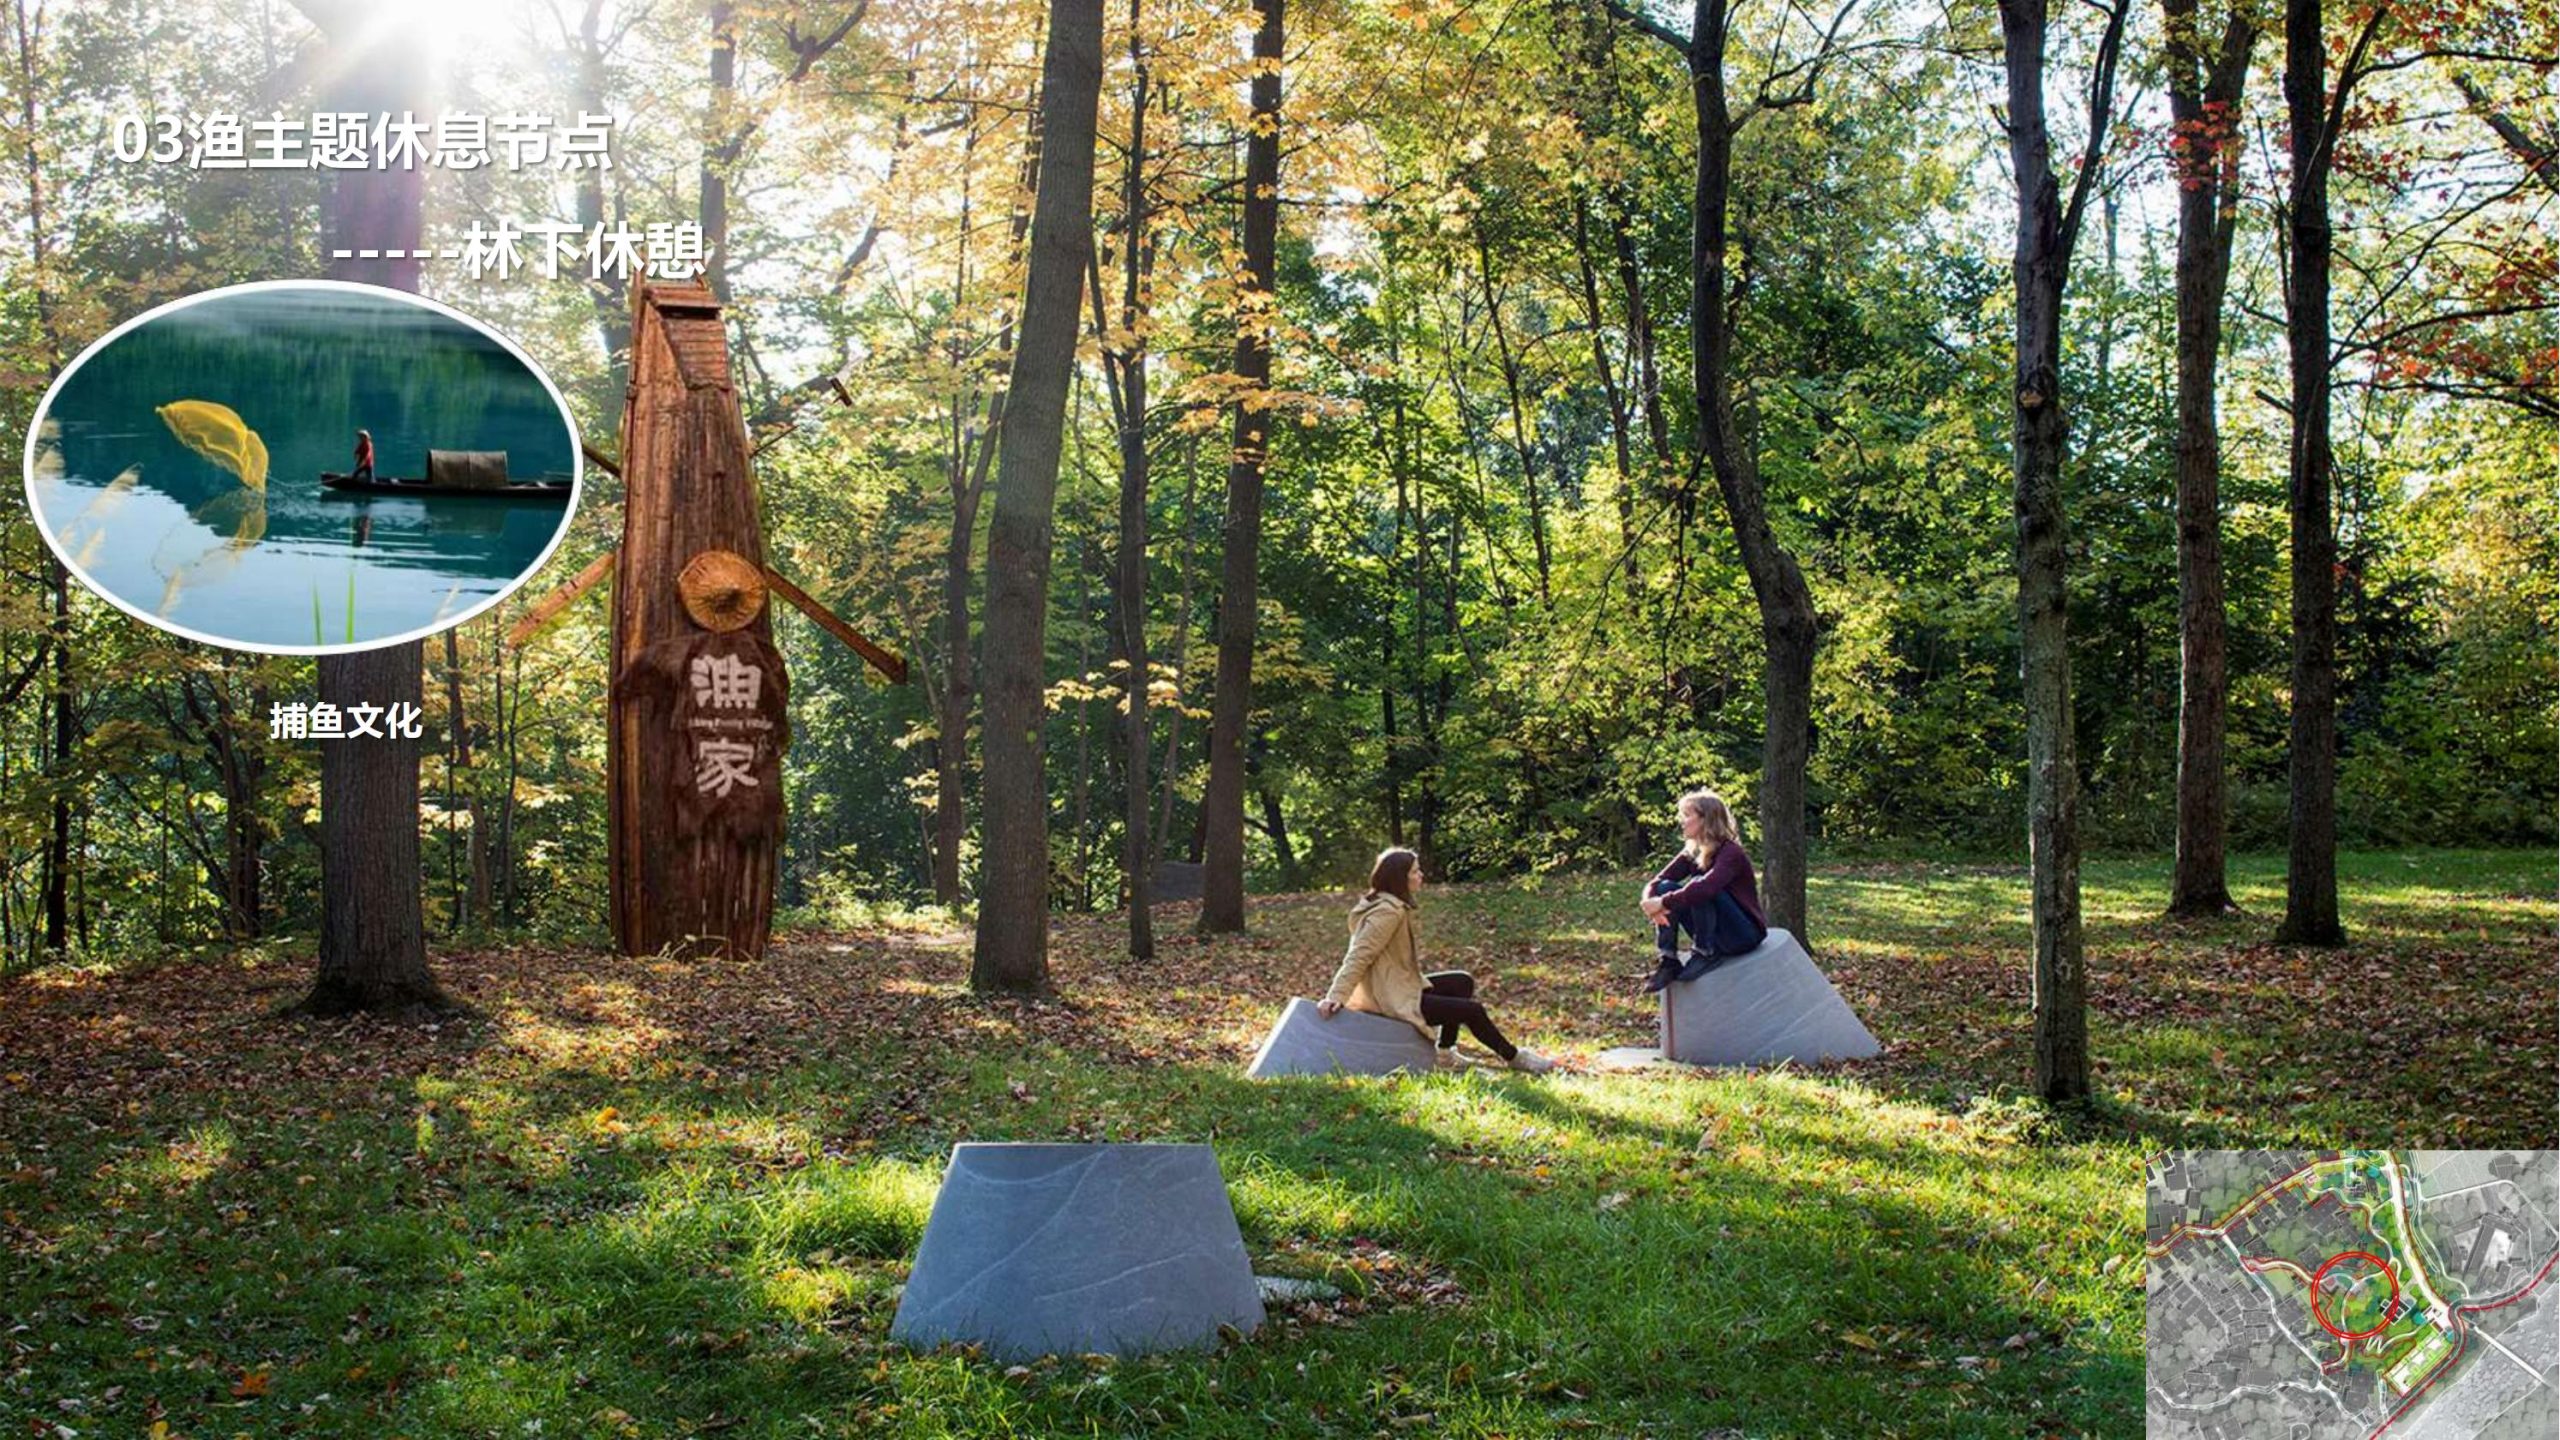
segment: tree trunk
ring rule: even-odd
[[[1381,635],[1381,678],[1379,688],[1383,761],[1380,774],[1390,844],[1402,848],[1406,843],[1400,771],[1401,738],[1398,731],[1395,702],[1397,690],[1396,662],[1397,658],[1396,638],[1391,628]]]
[[[504,787],[501,793],[496,849],[498,874],[496,903],[499,914],[511,924],[520,920],[518,905],[520,867],[515,848],[515,826],[521,759],[519,746],[524,662],[522,647],[510,647],[499,715],[499,729],[503,754]]]
[[[1080,537],[1076,549],[1077,594],[1074,611],[1077,648],[1074,672],[1080,685],[1074,712],[1076,746],[1073,809],[1075,908],[1089,913],[1092,908],[1091,750],[1090,697],[1081,687],[1090,674],[1091,609],[1090,605],[1092,565],[1089,544]]]
[[[1596,378],[1600,384],[1609,415],[1617,480],[1616,507],[1625,577],[1631,599],[1639,589],[1639,538],[1635,513],[1635,485],[1629,411],[1608,350],[1596,270],[1591,250],[1588,195],[1577,191],[1575,198],[1575,245],[1585,322],[1589,329]]]
[[[1253,47],[1258,65],[1251,85],[1252,121],[1246,147],[1242,217],[1244,273],[1239,277],[1238,332],[1233,368],[1242,388],[1236,408],[1223,539],[1223,570],[1218,612],[1218,657],[1213,701],[1209,775],[1203,799],[1205,871],[1200,933],[1240,932],[1244,927],[1243,818],[1246,737],[1257,614],[1262,489],[1268,452],[1270,341],[1276,314],[1275,275],[1284,0],[1255,0],[1260,22]]]
[[[1494,281],[1491,257],[1481,229],[1476,233],[1480,281],[1506,387],[1514,451],[1528,503],[1539,599],[1543,607],[1552,609],[1550,549],[1543,492],[1537,476],[1529,423],[1522,396],[1519,363],[1509,342]]]
[[[1131,0],[1129,45],[1133,71],[1130,130],[1123,195],[1121,327],[1128,337],[1125,350],[1114,359],[1106,349],[1106,366],[1118,376],[1119,513],[1118,548],[1112,583],[1114,659],[1123,667],[1124,701],[1119,734],[1123,752],[1123,820],[1122,855],[1128,918],[1128,954],[1135,959],[1153,958],[1151,849],[1149,841],[1149,794],[1148,649],[1144,630],[1150,467],[1145,431],[1147,412],[1147,342],[1144,335],[1143,282],[1150,268],[1149,201],[1145,180],[1150,76],[1140,30],[1140,0]]]
[[[49,649],[51,676],[44,692],[52,726],[51,740],[38,742],[47,757],[45,772],[51,791],[49,829],[42,861],[43,949],[58,957],[68,945],[72,806],[71,759],[78,737],[70,672],[69,569],[58,555],[47,553],[44,574],[53,599]],[[39,140],[37,100],[42,91],[38,67],[42,6],[31,17],[23,0],[12,4],[29,235],[29,286],[48,373],[59,369],[62,351],[55,333],[48,272],[49,237]]]
[[[1172,831],[1172,810],[1181,768],[1181,746],[1184,730],[1185,711],[1178,698],[1188,688],[1188,664],[1194,612],[1196,541],[1196,507],[1199,473],[1199,447],[1195,438],[1186,451],[1180,525],[1181,537],[1176,615],[1171,663],[1173,687],[1177,700],[1168,719],[1166,740],[1160,767],[1161,785],[1149,859],[1150,868],[1162,855],[1165,837]]]
[[[321,747],[323,906],[319,970],[312,991],[295,1008],[302,1013],[325,1016],[357,1011],[440,1010],[450,1005],[427,968],[420,897],[419,740],[371,738],[328,741]],[[322,659],[322,695],[343,704],[419,707],[423,699],[423,664],[419,641]]]
[[[224,829],[226,848],[223,921],[225,932],[243,940],[255,940],[263,934],[261,828],[257,812],[257,788],[254,771],[242,775],[226,772]],[[228,748],[239,749],[236,737]]]
[[[1627,220],[1626,204],[1614,182],[1603,190],[1610,206],[1610,223],[1639,398],[1658,474],[1668,472],[1672,465],[1668,420],[1662,403],[1657,353],[1643,281],[1640,261]]]
[[[1770,925],[1806,936],[1806,774],[1811,743],[1811,685],[1819,628],[1808,586],[1794,557],[1780,545],[1767,519],[1764,492],[1754,457],[1734,422],[1731,391],[1732,325],[1725,268],[1733,127],[1728,111],[1723,70],[1729,14],[1724,0],[1697,0],[1690,62],[1699,146],[1694,195],[1692,323],[1697,353],[1694,384],[1701,443],[1716,479],[1757,604],[1763,636],[1765,722],[1760,807],[1765,850],[1760,889]]]
[[[1091,202],[1103,29],[1099,0],[1052,0],[1040,101],[1040,158],[1020,335],[1000,433],[1000,454],[988,548],[982,795],[986,860],[971,976],[973,990],[1037,994],[1048,987],[1046,949],[1048,921],[1047,790],[1042,742],[1047,596],[1057,478],[1085,272],[1091,258]]]
[[[413,737],[327,741],[321,748],[322,916],[318,972],[313,989],[296,1008],[312,1015],[449,1006],[428,969],[425,957],[418,813],[420,741]],[[414,292],[419,288],[424,169],[340,171],[331,192],[328,250],[379,249],[403,258],[333,258],[329,277]],[[334,82],[329,109],[379,114],[425,109],[424,47],[416,22],[382,25],[372,15],[315,6],[331,41]],[[352,654],[324,656],[317,661],[318,699],[337,706],[419,704],[423,697],[423,642],[413,640]]]
[[[2067,216],[2052,169],[2044,96],[2047,12],[2045,0],[2001,0],[2009,107],[2008,137],[2018,196],[2013,272],[2016,315],[2013,432],[2013,479],[2022,677],[2027,723],[2031,881],[2034,1073],[2037,1091],[2050,1102],[2080,1101],[2090,1092],[2078,865],[2077,779],[2067,638],[2066,521],[2060,477],[2068,429],[2060,400],[2062,297],[2080,217],[2101,148],[2124,5],[2115,8],[2093,80],[2093,132]]]
[[[74,791],[71,762],[79,739],[70,665],[70,580],[68,568],[57,555],[47,554],[45,571],[53,593],[50,685],[46,688],[52,725],[49,750],[50,822],[43,869],[44,949],[58,958],[70,943],[71,831]]]
[[[710,0],[709,15],[712,43],[708,64],[709,114],[699,173],[699,214],[706,268],[700,278],[724,306],[730,297],[726,260],[728,221],[728,184],[731,171],[743,149],[744,136],[732,114],[737,105],[735,85],[735,6],[731,0]]]
[[[944,682],[936,715],[936,801],[933,819],[933,883],[938,904],[957,905],[962,897],[960,853],[966,834],[965,773],[970,717],[977,694],[971,630],[971,581],[976,523],[996,449],[993,439],[1003,427],[1006,391],[999,386],[985,397],[984,426],[976,424],[980,396],[965,385],[952,395],[947,483],[954,515],[945,548],[943,575]],[[969,283],[973,203],[968,156],[973,155],[980,135],[973,119],[963,141],[960,207],[960,241],[954,258],[953,295],[966,295]],[[1040,127],[1027,126],[1020,174],[1024,191],[1034,187],[1039,159]],[[1030,213],[1017,204],[1009,220],[1009,237],[1017,253],[1029,233]],[[945,356],[955,370],[965,370],[967,339],[955,327]],[[1013,316],[1002,322],[992,351],[1002,354],[1014,349]]]
[[[616,268],[587,280],[608,371],[628,365],[630,342],[630,309],[624,275]],[[603,0],[587,0],[581,17],[574,54],[575,92],[581,113],[607,114],[605,55],[600,32]],[[576,173],[576,217],[583,232],[590,234],[608,220],[602,167],[581,167]]]
[[[250,727],[267,714],[266,693],[252,680],[245,714],[231,702],[228,674],[181,675],[178,684],[188,732],[200,737],[204,751],[221,784],[224,804],[223,851],[218,867],[211,856],[204,856],[221,910],[224,936],[249,941],[263,934],[262,874],[261,857],[263,831],[257,807],[266,763]]]
[[[470,721],[465,704],[465,685],[457,630],[447,630],[444,635],[449,739],[447,824],[451,825],[457,800],[467,828],[460,848],[467,872],[467,889],[456,886],[454,925],[486,924],[489,918],[490,882],[487,832],[477,787],[466,781],[473,768]]]
[[[965,832],[964,766],[971,704],[975,691],[970,645],[969,566],[972,554],[978,493],[955,484],[953,527],[946,544],[943,588],[946,668],[935,743],[936,797],[934,818],[933,881],[937,902],[949,907],[961,899],[960,854]]]
[[[2333,155],[2320,0],[2287,0],[2284,87],[2292,132],[2287,234],[2290,268],[2288,329],[2292,412],[2289,475],[2292,627],[2289,839],[2286,912],[2275,937],[2280,944],[2342,945],[2335,868],[2336,541],[2331,507],[2332,451],[2329,430],[2329,299],[2332,237],[2327,204],[2327,179]]]
[[[1289,837],[1283,812],[1276,792],[1267,785],[1257,787],[1263,817],[1262,826],[1274,845],[1280,864],[1284,891],[1298,889],[1302,882],[1296,857]]]
[[[469,826],[468,860],[470,873],[467,894],[471,914],[475,922],[486,926],[493,920],[494,874],[491,839],[482,787],[475,785],[464,794]],[[466,774],[473,768],[468,743],[462,748]]]
[[[1424,759],[1417,828],[1417,852],[1427,866],[1445,868],[1449,862],[1440,845],[1440,823],[1445,807],[1440,787],[1443,780],[1443,737],[1451,708],[1453,681],[1450,665],[1434,663],[1427,690],[1428,700],[1424,710]],[[1463,512],[1455,506],[1444,506],[1446,557],[1440,571],[1439,602],[1442,640],[1465,649],[1465,638],[1460,628],[1457,596],[1464,523]]]
[[[2177,535],[2180,585],[2181,677],[2176,790],[2176,846],[2169,914],[2206,917],[2234,909],[2226,873],[2226,618],[2219,528],[2217,374],[2221,321],[2237,212],[2238,105],[2255,39],[2255,28],[2235,14],[2209,60],[2197,25],[2196,0],[2165,0],[2174,173],[2179,185],[2177,273]]]
[[[462,758],[468,721],[463,713],[459,673],[458,640],[450,628],[442,634],[448,727],[445,761],[445,788],[439,820],[445,832],[444,850],[449,907],[447,933],[449,940],[467,924],[466,907],[462,892],[461,861],[454,818],[459,808]]]

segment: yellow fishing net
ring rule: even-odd
[[[182,400],[158,407],[157,412],[180,441],[207,459],[236,475],[246,485],[259,491],[265,488],[269,461],[268,452],[259,436],[229,407],[210,401]]]

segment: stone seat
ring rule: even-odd
[[[1881,1052],[1878,1042],[1790,933],[1772,928],[1757,949],[1724,959],[1699,980],[1669,984],[1660,995],[1660,1049],[1665,1058],[1690,1064],[1732,1066],[1870,1058]]]
[[[1125,1357],[1173,1349],[1215,1347],[1223,1326],[1250,1333],[1264,1321],[1263,1304],[1214,1153],[1206,1144],[1119,1144],[963,1143],[955,1146],[890,1331],[893,1339],[919,1347],[968,1342],[1008,1364],[1051,1354],[1101,1353]]]
[[[1314,1001],[1293,996],[1247,1069],[1247,1078],[1262,1079],[1294,1074],[1386,1074],[1401,1070],[1424,1074],[1434,1068],[1435,1044],[1404,1021],[1348,1008],[1328,1020],[1321,1016]]]

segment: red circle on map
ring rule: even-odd
[[[2352,1340],[2376,1334],[2388,1326],[2390,1313],[2400,1294],[2396,1276],[2387,1263],[2367,1252],[2352,1251],[2336,1254],[2321,1265],[2312,1277],[2310,1304],[2316,1320],[2326,1329],[2341,1339]],[[2370,1262],[2382,1271],[2391,1288],[2391,1297],[2384,1306],[2385,1319],[2364,1331],[2349,1332],[2342,1329],[2321,1312],[2318,1299],[2320,1280],[2342,1260],[2361,1259]]]

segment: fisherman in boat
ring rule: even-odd
[[[374,447],[369,431],[361,428],[357,432],[354,455],[354,467],[350,478],[358,484],[370,484],[374,477]]]

